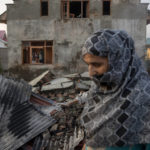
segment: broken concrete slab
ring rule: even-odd
[[[67,78],[58,78],[56,79],[55,79],[51,81],[50,80],[50,84],[61,84],[65,82],[68,82],[73,81]]]
[[[46,71],[39,76],[33,80],[28,83],[32,86],[34,86],[46,75],[49,71],[48,70]]]
[[[79,82],[80,83],[76,83],[76,89],[87,90],[89,89],[89,86],[81,83]]]
[[[59,89],[63,89],[68,88],[74,85],[74,83],[72,82],[73,81],[67,78],[57,78],[59,79],[55,79],[48,83],[50,84],[46,85],[43,85],[41,89],[41,91],[47,91]]]
[[[38,93],[39,87],[32,87],[32,92],[37,93]]]
[[[79,78],[80,76],[80,74],[79,73],[75,73],[73,74],[69,74],[64,76],[64,77],[69,78]]]
[[[83,80],[80,82],[88,86],[91,86],[92,81],[88,80],[89,81],[83,81]]]
[[[90,78],[89,73],[87,72],[85,72],[81,74],[81,77],[86,78]]]

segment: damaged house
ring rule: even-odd
[[[86,38],[93,32],[103,28],[122,29],[127,31],[134,38],[137,51],[141,58],[144,54],[145,45],[146,23],[146,12],[147,4],[141,4],[139,0],[14,0],[14,4],[8,4],[7,7],[8,42],[8,69],[17,65],[25,65],[34,67],[37,63],[40,69],[43,66],[57,65],[61,65],[67,67],[71,72],[74,67],[76,72],[81,70],[85,67],[80,62],[80,55],[82,46]]]

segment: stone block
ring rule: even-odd
[[[54,80],[53,80],[49,83],[51,84],[45,85],[43,85],[41,91],[49,91],[59,89],[63,89],[68,88],[72,86],[73,86],[74,83],[72,82],[73,81],[67,78],[59,78]]]

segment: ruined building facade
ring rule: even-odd
[[[75,67],[78,69],[82,69],[82,66],[80,58],[82,45],[87,37],[92,33],[100,29],[107,28],[117,29],[121,29],[125,30],[134,38],[137,51],[141,58],[144,54],[145,45],[146,23],[146,5],[140,3],[140,0],[14,0],[14,4],[8,5],[7,15],[8,35],[8,68],[12,67],[16,65],[29,65],[35,66],[35,64],[39,64],[40,66],[52,64],[53,65],[61,65],[65,66],[69,69]]]

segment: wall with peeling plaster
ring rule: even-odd
[[[82,70],[82,66],[84,69],[84,65],[81,63],[80,56],[82,46],[86,38],[92,33],[100,29],[104,28],[121,29],[125,30],[134,38],[135,42],[135,46],[138,53],[141,58],[144,54],[145,45],[146,25],[146,4],[140,4],[140,0],[112,0],[111,7],[111,16],[102,16],[102,0],[90,0],[90,7],[89,11],[90,17],[81,19],[82,18],[77,18],[65,20],[61,19],[61,0],[49,0],[49,16],[43,17],[40,16],[40,0],[15,0],[15,5],[8,5],[8,14],[7,18],[8,32],[9,62],[8,66],[11,67],[22,64],[22,54],[21,43],[22,41],[39,40],[54,40],[53,65],[57,64],[65,66],[73,72],[78,70]]]

